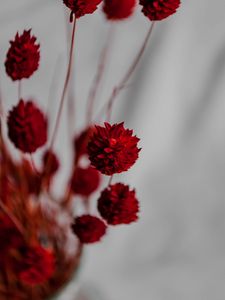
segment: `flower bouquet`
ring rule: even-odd
[[[87,108],[87,119],[84,123],[84,128],[71,142],[73,149],[72,168],[62,196],[57,197],[52,193],[54,177],[60,170],[60,160],[53,149],[56,140],[62,112],[71,75],[76,23],[80,17],[94,13],[103,0],[65,0],[61,2],[69,9],[70,15],[69,20],[72,24],[72,32],[67,71],[52,136],[48,137],[49,118],[33,99],[24,99],[22,95],[22,85],[24,80],[28,80],[38,70],[40,61],[40,43],[30,30],[24,30],[21,34],[17,32],[9,47],[5,61],[5,71],[14,84],[18,84],[18,100],[9,112],[4,111],[4,99],[0,99],[0,235],[0,299],[26,299],[41,300],[51,298],[70,280],[79,266],[83,245],[98,242],[106,233],[109,226],[132,223],[138,220],[139,205],[135,190],[121,182],[113,183],[114,175],[129,170],[138,158],[140,150],[138,146],[139,139],[134,135],[133,130],[126,128],[123,122],[114,125],[110,122],[113,106],[118,95],[128,82],[142,56],[152,32],[154,23],[173,14],[179,6],[180,0],[140,0],[142,11],[152,22],[140,50],[125,75],[112,92],[111,96],[100,111],[104,119],[103,123],[93,118],[93,111],[96,94],[103,76],[107,53],[107,46],[103,49],[98,69],[91,88]],[[137,6],[136,0],[104,0],[103,11],[109,22],[121,21],[130,17]],[[42,151],[41,166],[37,167],[35,151]],[[92,212],[90,204],[97,193],[96,212]],[[104,189],[101,185],[103,176],[109,176]],[[14,151],[10,150],[9,143],[14,145]]]

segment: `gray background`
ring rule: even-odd
[[[142,152],[136,165],[127,173],[114,179],[126,182],[135,187],[141,203],[140,222],[131,226],[112,228],[102,243],[87,247],[80,279],[86,294],[82,299],[109,300],[224,300],[225,294],[225,182],[225,119],[225,4],[224,0],[191,0],[183,2],[177,14],[170,18],[157,24],[147,50],[135,74],[132,78],[130,87],[121,93],[113,114],[113,122],[125,120],[126,127],[132,128],[141,139]],[[31,28],[41,43],[41,62],[40,69],[30,80],[23,83],[23,95],[26,99],[31,96],[36,98],[42,107],[50,112],[53,120],[56,112],[65,72],[66,62],[65,57],[68,43],[66,35],[69,26],[65,21],[68,16],[60,0],[0,0],[0,82],[6,111],[17,102],[17,87],[4,73],[4,62],[9,40],[14,36],[16,31]],[[76,39],[74,81],[72,85],[77,107],[74,118],[74,130],[81,128],[89,88],[94,75],[101,49],[107,36],[109,26],[100,10],[94,15],[82,18],[78,23]],[[126,22],[115,24],[116,35],[112,47],[110,62],[98,101],[97,107],[108,98],[110,92],[130,63],[141,43],[150,25],[149,21],[141,14],[139,7],[134,17]],[[69,168],[70,156],[69,138],[65,133],[67,126],[67,114],[65,109],[56,149],[64,165],[56,188],[57,192],[62,191],[62,183]],[[38,161],[38,152],[34,158]]]

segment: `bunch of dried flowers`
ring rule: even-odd
[[[152,21],[150,28],[141,48],[127,72],[120,82],[112,92],[105,109],[105,122],[101,124],[93,124],[93,105],[104,67],[101,61],[87,109],[88,113],[88,122],[85,129],[76,136],[72,142],[74,151],[72,170],[65,189],[64,195],[57,199],[52,195],[51,190],[54,177],[60,170],[60,161],[54,151],[54,145],[71,73],[76,21],[81,17],[87,14],[92,14],[101,5],[102,0],[61,0],[70,10],[70,20],[73,26],[68,67],[52,138],[48,138],[48,118],[34,100],[30,99],[25,100],[21,96],[21,88],[22,80],[28,79],[38,70],[40,61],[40,47],[35,36],[27,29],[21,34],[17,33],[14,39],[10,43],[5,62],[5,71],[12,81],[18,83],[18,103],[6,114],[1,109],[0,130],[0,220],[0,299],[45,299],[51,296],[67,282],[78,267],[83,245],[100,241],[110,225],[129,224],[138,220],[139,205],[135,190],[121,182],[112,183],[113,175],[128,171],[135,163],[139,156],[138,139],[131,130],[124,127],[124,123],[111,124],[110,119],[113,105],[118,94],[125,86],[135,69],[143,53],[151,34],[154,22],[161,20],[175,13],[180,4],[180,0],[140,0],[143,14]],[[103,10],[108,21],[117,21],[129,18],[137,7],[136,0],[103,0]],[[98,215],[90,213],[90,202],[94,192],[100,192],[96,204]],[[45,146],[42,158],[42,168],[37,168],[34,158],[34,153]],[[78,195],[82,199],[83,213],[77,214],[72,205]],[[8,148],[6,139],[10,140],[20,154],[20,159],[16,160]],[[101,176],[109,176],[109,182],[105,188],[101,188]],[[3,98],[0,106],[4,106]],[[86,166],[82,163],[85,158]],[[49,146],[45,145],[50,140]]]

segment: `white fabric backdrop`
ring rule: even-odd
[[[141,204],[140,220],[137,224],[112,229],[102,243],[87,248],[81,278],[87,298],[93,300],[224,300],[225,294],[225,183],[225,123],[224,119],[225,109],[225,4],[224,0],[189,0],[184,2],[176,15],[156,25],[151,41],[138,69],[131,81],[132,85],[119,96],[113,116],[113,121],[125,121],[126,126],[134,129],[141,140],[142,152],[139,160],[129,173],[114,179],[120,179],[136,187]],[[23,85],[23,96],[34,96],[46,108],[54,70],[58,72],[54,82],[50,109],[53,115],[56,111],[59,97],[62,87],[66,61],[63,57],[66,53],[66,27],[64,10],[60,0],[0,0],[0,74],[2,91],[6,110],[16,102],[17,88],[4,73],[4,62],[9,40],[14,36],[16,31],[31,28],[41,43],[41,66],[39,72]],[[109,28],[101,12],[79,20],[76,39],[75,70],[74,88],[79,111],[84,111],[88,90],[95,71],[101,47],[104,43]],[[111,59],[101,94],[101,99],[106,99],[112,88],[124,72],[134,56],[150,25],[147,19],[142,16],[139,9],[132,20],[116,25],[116,37],[113,45]],[[57,150],[66,166],[69,166],[69,149],[60,146],[65,143],[66,118],[64,115]],[[76,127],[82,126],[80,113],[75,113]]]

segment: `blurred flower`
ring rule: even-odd
[[[108,20],[122,20],[127,18],[131,16],[133,12],[136,5],[136,0],[105,0],[104,3],[103,10]]]
[[[106,220],[108,224],[114,225],[121,224],[128,224],[137,220],[138,218],[137,214],[139,211],[139,205],[135,195],[135,190],[129,190],[129,186],[125,185],[121,183],[116,183],[118,184],[110,185],[107,189],[103,190],[98,201],[98,209],[102,217]]]
[[[63,0],[64,4],[69,8],[70,8],[72,12],[71,13],[75,15],[76,18],[79,18],[87,14],[91,14],[96,10],[98,5],[100,4],[102,0]]]
[[[96,130],[90,139],[88,146],[88,150],[89,158],[93,166],[102,173],[107,175],[111,175],[115,173],[120,173],[129,169],[135,162],[137,160],[140,149],[138,149],[137,144],[139,140],[136,136],[133,136],[133,130],[125,129],[123,123],[111,125],[109,123],[105,123],[105,127],[96,126]]]
[[[140,0],[140,5],[142,5],[143,6],[142,11],[146,17],[153,21],[157,20],[161,20],[166,18],[175,13],[178,8],[180,4],[180,0]]]
[[[19,277],[21,281],[29,285],[37,285],[43,283],[49,279],[52,275],[54,271],[55,267],[55,259],[53,254],[51,251],[40,246],[36,246],[34,247],[26,248],[24,253],[22,253],[22,258],[20,262],[19,263]]]
[[[15,147],[19,149],[25,153],[31,153],[36,151],[40,147],[44,145],[47,139],[47,121],[43,114],[37,106],[31,101],[29,101],[26,103],[21,99],[17,106],[16,106],[9,112],[8,119],[8,134],[11,141],[15,146]]]
[[[39,49],[40,45],[35,43],[36,41],[36,37],[31,35],[31,30],[25,30],[22,35],[16,34],[14,41],[10,41],[11,46],[8,51],[7,56],[5,63],[6,73],[10,76],[13,81],[20,80],[24,78],[28,78],[38,69],[40,57]]]
[[[99,241],[106,232],[106,226],[104,222],[100,219],[94,216],[88,215],[83,215],[74,219],[76,220],[72,226],[73,230],[82,243],[94,243]]]
[[[71,186],[72,190],[75,194],[79,194],[83,196],[89,196],[99,187],[100,181],[100,174],[97,170],[92,167],[83,168],[79,167],[77,168],[76,168],[72,177]]]

